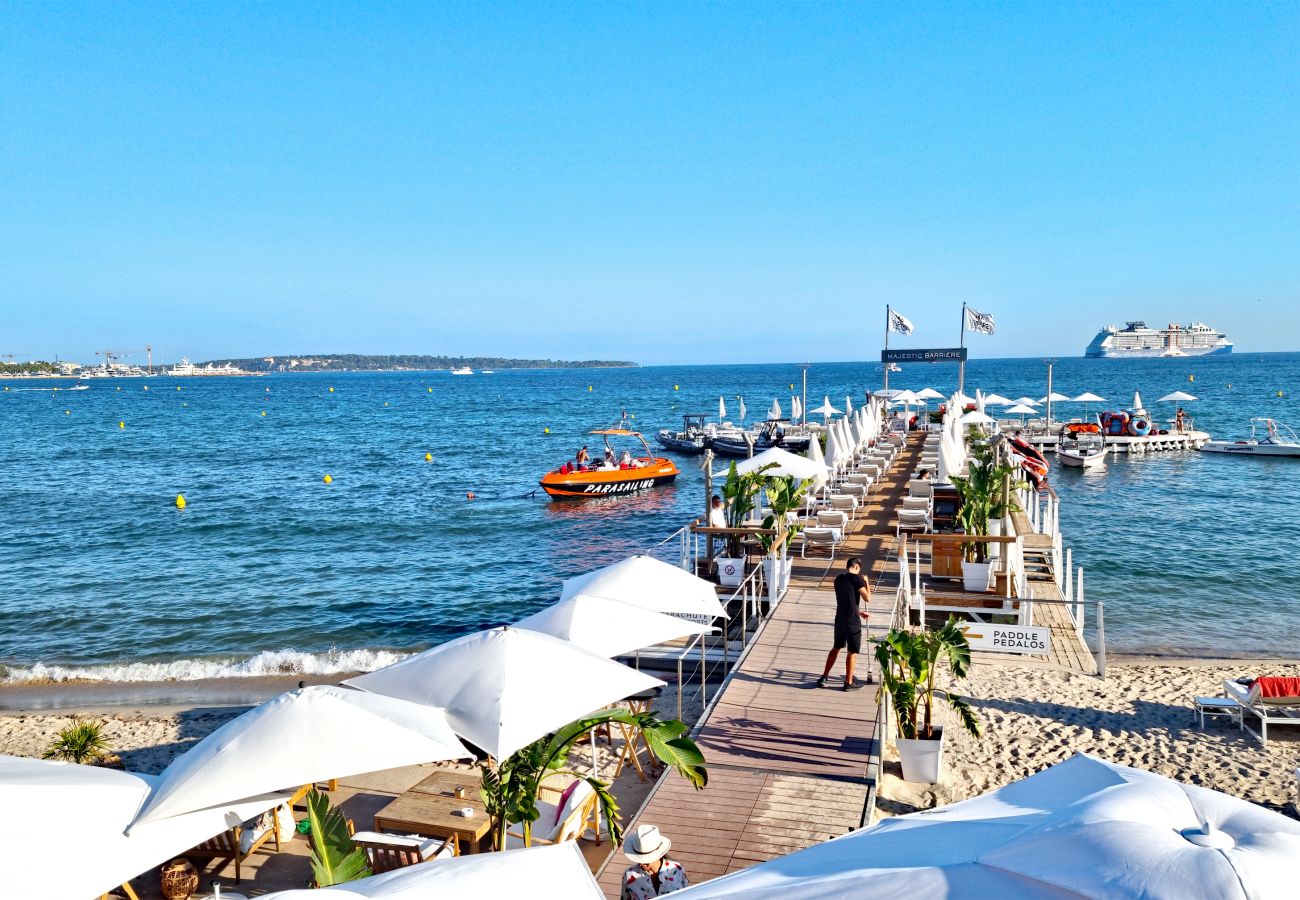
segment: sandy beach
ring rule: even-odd
[[[1212,788],[1297,818],[1295,769],[1300,768],[1300,728],[1270,729],[1268,747],[1224,718],[1208,719],[1203,731],[1191,711],[1192,696],[1221,696],[1223,679],[1265,675],[1294,675],[1300,668],[1297,663],[1208,660],[1133,660],[1111,665],[1105,680],[1073,672],[1019,665],[976,665],[968,679],[953,688],[976,706],[985,732],[982,739],[951,729],[944,753],[945,781],[938,785],[915,785],[902,782],[890,731],[877,815],[897,815],[973,797],[1036,772],[1082,751],[1109,761],[1138,767],[1179,781]]]

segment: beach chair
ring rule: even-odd
[[[858,506],[858,502],[856,498],[847,494],[840,493],[830,495],[830,505],[831,509],[840,511],[846,513],[847,517],[851,520],[855,517]]]
[[[933,494],[933,482],[925,479],[912,479],[908,481],[909,497],[919,497],[932,498]]]
[[[928,532],[930,528],[930,515],[928,510],[912,510],[901,507],[897,510],[897,517],[896,536],[901,536],[902,532]]]
[[[837,550],[843,539],[843,533],[841,529],[836,527],[818,527],[805,528],[798,536],[801,542],[801,558],[806,558],[809,549],[829,549],[831,563],[833,564]]]
[[[455,836],[443,839],[389,834],[377,832],[359,832],[352,835],[353,844],[364,851],[374,875],[436,859],[444,859],[458,855],[458,844]]]
[[[599,838],[599,823],[596,816],[598,799],[591,785],[586,780],[576,779],[563,788],[542,786],[536,805],[540,815],[532,825],[530,842],[525,843],[522,824],[509,825],[506,849],[515,849],[527,846],[557,844],[579,839],[589,829]],[[543,799],[550,795],[552,800]]]
[[[845,529],[848,523],[848,518],[847,514],[839,510],[824,510],[818,512],[812,527]]]
[[[1269,726],[1300,726],[1300,678],[1265,677],[1257,679],[1249,687],[1230,680],[1223,681],[1225,696],[1235,701],[1241,708],[1241,727],[1260,740],[1262,744],[1267,745],[1267,731]],[[1260,731],[1256,732],[1247,722],[1252,715],[1258,722]]]
[[[909,497],[902,498],[902,504],[901,508],[905,510],[920,510],[929,514],[932,509],[932,497]]]
[[[235,867],[235,882],[239,883],[241,879],[241,864],[269,842],[273,842],[276,853],[282,849],[282,839],[286,841],[292,838],[293,833],[292,826],[284,835],[281,820],[287,813],[288,821],[292,822],[292,814],[285,805],[270,810],[258,818],[226,830],[195,846],[181,855],[187,858],[233,860]]]

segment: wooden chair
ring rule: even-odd
[[[276,852],[281,851],[281,838],[277,808],[272,808],[272,825],[253,839],[247,851],[241,850],[243,826],[237,826],[220,833],[185,852],[182,856],[206,859],[226,859],[233,860],[235,865],[235,882],[239,883],[241,879],[241,863],[270,840],[274,841]]]
[[[537,803],[539,818],[533,824],[530,843],[525,843],[522,824],[511,825],[507,832],[507,849],[537,845],[551,845],[579,839],[588,829],[594,830],[599,841],[599,826],[597,817],[598,799],[592,787],[584,780],[579,780],[564,806],[557,811],[557,805],[566,787],[541,787]],[[555,797],[552,802],[543,798],[548,795]]]
[[[422,863],[434,859],[459,855],[458,843],[455,836],[444,839],[412,837],[370,832],[361,832],[353,835],[353,844],[365,851],[372,872],[377,875],[388,871]]]

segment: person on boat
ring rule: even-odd
[[[871,597],[870,585],[861,574],[861,561],[854,557],[847,561],[845,572],[835,578],[834,585],[836,600],[833,649],[829,652],[823,674],[817,681],[817,687],[825,687],[841,648],[846,650],[844,691],[860,690],[865,684],[854,679],[855,660],[861,649],[862,623],[868,620],[868,612],[860,610],[859,603],[864,601],[869,604]],[[868,673],[868,683],[872,680]]]
[[[604,459],[605,466],[609,468],[614,468],[617,466],[615,454],[612,448],[606,445]]]
[[[1185,413],[1183,408],[1179,407],[1176,412],[1175,421],[1177,432],[1182,433],[1184,429]]]
[[[660,833],[656,825],[642,824],[624,841],[623,852],[632,863],[623,873],[620,900],[647,900],[685,889],[689,884],[684,868],[678,863],[669,859],[667,853],[671,847],[671,841]]]
[[[719,495],[714,494],[711,501],[711,505],[708,522],[708,526],[712,528],[727,528],[726,512],[723,504],[722,499]]]
[[[590,457],[587,446],[584,445],[577,453],[575,458],[578,465],[581,466],[587,466],[590,462]]]
[[[632,457],[630,451],[624,450],[619,462],[620,468],[632,468]]]

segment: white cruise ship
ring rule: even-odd
[[[1142,321],[1129,321],[1123,329],[1110,325],[1103,328],[1085,350],[1085,358],[1162,357],[1194,356],[1231,353],[1234,345],[1223,333],[1203,323],[1195,322],[1188,325],[1171,324],[1166,328],[1158,330],[1149,327]]]
[[[240,369],[229,363],[217,366],[210,363],[202,367],[192,364],[188,358],[183,357],[181,363],[174,365],[167,374],[178,377],[223,376],[247,376],[261,374]]]

